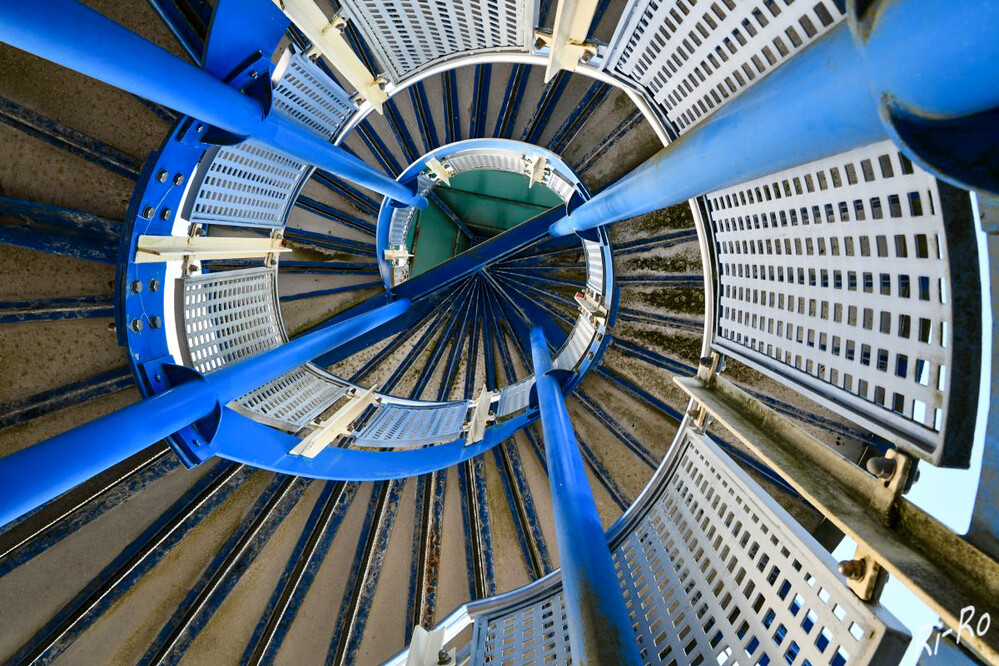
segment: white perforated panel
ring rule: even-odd
[[[706,437],[690,432],[674,453],[661,493],[644,516],[639,516],[613,547],[612,554],[643,662],[650,665],[805,665],[890,664],[899,662],[905,648],[904,630],[891,616],[860,601],[842,581],[829,554],[727,456]],[[509,666],[570,662],[571,654],[561,586],[542,599],[515,611],[493,611],[478,618],[472,662]]]
[[[612,40],[612,49],[606,60],[608,67],[644,88],[661,107],[680,133],[716,110],[843,19],[844,14],[832,0],[631,0]]]
[[[500,396],[496,411],[497,416],[507,416],[523,409],[529,405],[530,391],[534,384],[534,377],[532,376],[502,388],[500,391]]]
[[[289,49],[283,57],[281,64],[283,70],[273,89],[273,108],[328,139],[335,137],[356,108],[346,93],[308,58]]]
[[[401,447],[440,443],[454,441],[462,435],[462,428],[469,406],[467,402],[456,402],[424,407],[384,403],[380,405],[374,414],[355,435],[355,443],[361,446],[382,446]]]
[[[534,25],[535,5],[525,0],[456,1],[430,0],[415,3],[402,0],[342,0],[343,11],[357,28],[384,68],[390,80],[396,83],[438,61],[483,50],[528,50]]]
[[[951,378],[950,340],[952,315],[949,290],[949,259],[937,180],[906,160],[889,141],[885,141],[707,195],[719,273],[720,291],[716,347],[766,371],[857,422],[931,460],[938,460],[947,416],[945,398]]]
[[[598,294],[604,294],[604,267],[603,246],[599,243],[583,239],[582,244],[586,258],[587,270],[587,286],[593,291]]]
[[[310,166],[249,139],[234,146],[219,147],[208,151],[203,158],[185,205],[184,216],[192,223],[282,228],[288,212]]]
[[[595,329],[588,316],[580,315],[566,343],[553,361],[553,368],[572,371],[587,353],[596,333]]]
[[[522,152],[510,152],[491,149],[489,150],[467,150],[447,157],[447,161],[451,166],[456,174],[468,171],[481,170],[493,170],[506,171],[523,174],[525,166]]]
[[[245,410],[251,412],[263,422],[297,430],[305,426],[345,395],[349,386],[317,371],[306,364],[278,378],[239,398],[235,403]]]
[[[184,280],[183,301],[184,328],[190,357],[190,366],[202,373],[209,373],[228,364],[280,345],[283,339],[277,315],[276,290],[276,268],[253,268],[193,276]]]
[[[568,624],[563,595],[560,591],[555,595],[527,607],[490,621],[485,628],[484,641],[479,660],[472,660],[476,664],[493,664],[497,666],[512,666],[526,664],[571,664],[571,655],[567,628]]]

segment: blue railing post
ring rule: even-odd
[[[631,620],[628,614],[578,446],[565,404],[560,384],[551,373],[552,365],[546,338],[540,328],[532,328],[531,346],[537,393],[540,408],[553,511],[568,621],[573,663],[595,666],[604,664],[641,665]]]
[[[0,13],[0,41],[142,97],[240,137],[250,137],[271,147],[379,193],[410,205],[426,207],[426,200],[404,185],[307,129],[277,113],[266,113],[260,102],[74,0],[48,0],[44,2],[5,2]]]
[[[269,351],[228,366],[201,378],[193,378],[146,399],[0,459],[0,526],[12,520],[147,447],[193,423],[214,414],[228,403],[339,345],[349,341],[402,314],[409,308],[409,300],[399,300],[331,326],[314,331]]]
[[[999,7],[984,0],[949,3],[936,0],[881,0],[873,29],[868,34],[852,35],[850,24],[842,23],[630,173],[553,225],[550,233],[559,237],[657,210],[718,189],[880,141],[896,134],[885,114],[900,104],[911,113],[938,120],[957,119],[999,107],[999,44],[991,30],[999,18]],[[961,174],[941,173],[904,146],[910,158],[946,180],[959,181]],[[991,138],[968,133],[969,141],[991,146]]]

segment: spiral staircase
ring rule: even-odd
[[[949,662],[996,663],[999,629],[978,631],[999,596],[991,337],[995,240],[992,111],[992,40],[973,40],[997,13],[988,1],[944,11],[928,0],[862,3],[793,0],[484,2],[152,0],[148,3],[56,1],[0,8],[0,143],[0,272],[0,487],[0,656],[10,663],[400,663],[897,664],[917,632],[879,603],[888,578],[904,582],[942,622],[935,644]],[[972,468],[959,479],[977,490],[969,528],[958,535],[905,496],[939,470]],[[879,61],[906,62],[899,22],[946,68],[967,54],[935,45],[967,42],[968,79],[924,67],[919,82],[921,110],[905,115],[870,90],[907,102],[906,89]],[[582,552],[608,552],[613,585],[599,585]],[[609,548],[589,540],[573,513],[596,520]]]

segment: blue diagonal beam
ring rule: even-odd
[[[407,161],[411,163],[417,159],[420,154],[416,147],[412,137],[406,124],[402,118],[397,105],[393,99],[387,99],[383,107],[385,117]]]
[[[5,98],[0,97],[0,121],[28,135],[39,139],[121,176],[134,180],[138,178],[142,161],[102,142]]]
[[[613,560],[606,544],[605,535],[564,399],[561,386],[552,371],[552,360],[541,328],[532,328],[531,333],[531,350],[550,487],[570,642],[575,662],[596,664],[611,663],[626,665],[642,663],[628,611],[622,598]]]

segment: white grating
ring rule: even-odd
[[[383,403],[355,436],[355,443],[361,446],[384,446],[399,447],[431,444],[454,441],[463,435],[462,427],[470,405],[466,402],[462,401],[428,406],[418,406]]]
[[[524,160],[522,152],[513,152],[494,149],[487,150],[468,150],[446,157],[447,161],[456,174],[469,171],[480,170],[496,170],[517,173],[524,173]]]
[[[195,176],[196,180],[191,189],[194,194],[187,197],[184,213],[185,218],[192,223],[279,228],[283,226],[289,210],[311,167],[306,164],[249,139],[237,145],[220,147],[207,151]]]
[[[880,657],[877,663],[896,663],[905,647],[877,616],[849,590],[834,570],[833,558],[708,438],[689,433],[664,492],[651,511],[615,549],[613,554],[643,658],[648,664],[689,663],[814,664],[867,664]]]
[[[597,294],[604,294],[604,263],[603,244],[583,239],[582,242],[587,264],[587,286]]]
[[[405,0],[343,0],[341,4],[345,15],[349,17],[386,71],[389,79],[396,83],[436,62],[459,55],[486,50],[528,50],[534,25],[535,4],[526,0],[491,0],[487,2],[468,0],[453,2],[445,0],[428,0],[416,3]]]
[[[643,662],[650,665],[727,664],[845,665],[897,663],[906,647],[905,632],[891,616],[860,601],[836,574],[832,557],[726,455],[706,437],[689,432],[677,449],[659,497],[614,545],[612,554]],[[546,598],[520,610],[478,618],[473,662],[503,666],[569,662],[568,634],[560,586]]]
[[[575,185],[553,170],[544,180],[544,184],[563,200],[564,202],[568,203],[572,196],[575,190]]]
[[[406,247],[408,234],[410,225],[418,212],[417,208],[410,206],[394,208],[390,219],[389,236],[389,247]]]
[[[945,400],[952,375],[950,343],[952,314],[949,290],[949,258],[939,189],[935,179],[912,164],[887,140],[707,195],[720,281],[717,348],[760,369],[866,427],[931,460],[940,458],[947,414]]]
[[[295,369],[247,394],[235,401],[238,406],[247,411],[251,412],[263,422],[296,430],[305,426],[347,393],[349,386],[329,376],[318,372],[310,366],[306,365]]]
[[[209,373],[226,365],[283,344],[282,330],[277,317],[276,288],[276,269],[262,267],[207,274],[189,277],[184,281],[183,302],[184,325],[191,367],[202,373]]]
[[[607,59],[607,67],[640,85],[661,107],[680,133],[719,108],[841,21],[845,14],[833,0],[631,0],[612,40],[613,48]]]
[[[581,314],[578,318],[566,343],[554,360],[553,365],[554,369],[573,371],[587,353],[596,333],[593,325],[588,316]]]
[[[334,138],[356,109],[346,92],[305,56],[290,49],[282,57],[283,72],[273,88],[273,108],[328,139]]]
[[[532,376],[515,383],[507,386],[500,390],[500,396],[496,411],[497,416],[507,416],[526,408],[529,404],[530,392],[534,384],[534,377]]]
[[[496,666],[510,666],[526,664],[569,664],[571,660],[567,618],[563,594],[560,589],[557,594],[506,615],[490,620],[484,629],[483,646],[478,659],[472,659],[474,664],[492,664]]]

